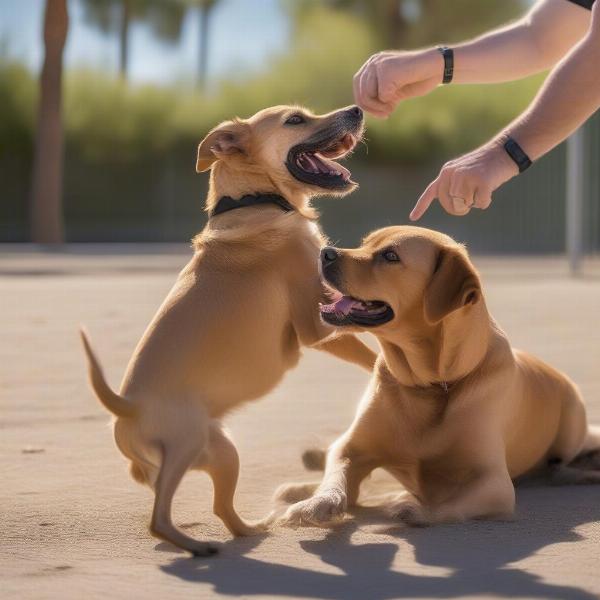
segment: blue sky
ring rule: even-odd
[[[259,69],[269,57],[285,48],[289,35],[288,20],[279,0],[221,0],[213,12],[209,59],[209,76],[216,77],[250,69]],[[157,42],[145,26],[136,23],[131,29],[130,46],[130,80],[136,82],[149,82],[162,83],[193,78],[197,63],[198,17],[196,11],[190,11],[186,18],[181,39],[176,46]],[[8,54],[25,62],[34,69],[39,69],[42,53],[42,38],[43,0],[0,0],[0,45]],[[80,0],[68,0],[71,22],[65,57],[67,67],[88,66],[116,72],[118,61],[118,41],[116,35],[105,35],[84,23],[82,16],[83,11]]]

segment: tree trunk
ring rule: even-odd
[[[63,243],[62,196],[63,154],[63,136],[61,112],[62,59],[68,28],[67,0],[47,0],[44,19],[44,35],[45,55],[40,80],[40,91],[37,130],[34,154],[30,221],[32,241],[38,243]]]
[[[208,55],[208,44],[209,22],[211,7],[207,4],[201,4],[199,7],[199,40],[198,73],[197,84],[201,89],[205,87],[207,75]]]
[[[123,80],[127,80],[129,55],[129,30],[131,14],[130,0],[122,0],[120,29],[119,33],[120,49],[120,57],[119,68],[120,76]]]

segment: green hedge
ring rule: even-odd
[[[184,84],[166,87],[127,85],[104,73],[80,70],[67,73],[65,80],[64,118],[66,133],[66,201],[81,219],[102,213],[108,218],[111,207],[128,203],[132,215],[143,208],[150,179],[169,180],[156,173],[164,163],[185,160],[185,168],[193,166],[196,145],[203,135],[218,122],[236,115],[245,117],[266,106],[281,103],[302,103],[322,112],[352,103],[351,82],[353,73],[376,48],[371,31],[365,23],[348,13],[318,7],[305,17],[293,33],[289,53],[272,59],[255,73],[235,74],[201,94]],[[368,120],[367,148],[357,151],[356,161],[378,165],[384,163],[411,165],[431,163],[474,147],[501,128],[531,100],[542,79],[533,79],[501,86],[453,86],[441,88],[428,97],[404,102],[388,121]],[[3,182],[0,225],[4,232],[16,222],[24,232],[37,98],[37,79],[21,65],[0,57],[0,176]],[[96,173],[103,180],[104,198],[111,197],[104,207],[89,173]],[[143,218],[160,218],[150,210],[146,206]],[[130,174],[124,187],[122,172]]]

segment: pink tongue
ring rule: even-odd
[[[321,306],[321,311],[327,313],[339,313],[344,315],[348,315],[351,310],[358,302],[347,296],[342,296],[340,299],[331,304]]]

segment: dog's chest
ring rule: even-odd
[[[388,426],[385,446],[388,450],[388,460],[392,461],[397,460],[401,463],[408,462],[412,463],[430,459],[450,450],[455,435],[456,423],[449,408],[450,396],[441,389],[438,393],[413,396],[402,394],[388,394],[382,405]]]
[[[439,494],[444,495],[464,481],[470,471],[470,458],[465,452],[466,445],[461,441],[464,434],[465,424],[449,405],[451,397],[443,391],[438,394],[429,395],[425,397],[396,397],[387,399],[385,412],[387,423],[387,434],[383,442],[383,459],[386,469],[408,489],[421,496],[433,498]]]

